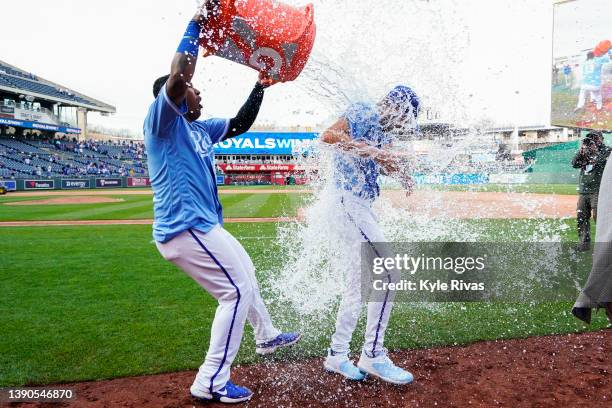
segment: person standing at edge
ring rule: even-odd
[[[591,324],[592,309],[603,309],[611,325],[612,323],[612,165],[607,164],[603,173],[599,195],[600,216],[598,222],[596,233],[596,240],[593,255],[592,268],[587,281],[579,295],[572,309],[572,314],[587,324]]]
[[[230,367],[239,349],[246,319],[253,326],[256,339],[256,352],[261,355],[273,353],[276,349],[296,344],[302,336],[298,333],[281,333],[273,324],[259,291],[254,265],[243,247],[223,226],[222,206],[219,201],[214,168],[214,144],[245,133],[255,121],[264,95],[264,89],[275,82],[262,74],[245,104],[234,118],[199,120],[202,109],[200,92],[190,84],[195,72],[199,48],[198,42],[201,31],[205,28],[208,14],[219,12],[219,1],[205,1],[200,10],[190,22],[172,62],[171,73],[155,81],[153,91],[155,97],[144,123],[144,134],[154,198],[154,214],[153,234],[158,250],[164,258],[178,266],[219,302],[211,329],[209,349],[190,390],[193,397],[199,400],[235,403],[249,400],[253,394],[249,389],[230,382]]]
[[[578,250],[582,251],[586,251],[590,249],[591,236],[590,235],[590,219],[592,214],[596,223],[597,220],[598,195],[603,173],[611,150],[605,144],[601,132],[589,132],[583,141],[580,149],[572,161],[572,166],[577,169],[580,169],[579,188],[579,197],[577,209],[577,224],[579,236],[579,241]]]

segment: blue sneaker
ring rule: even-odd
[[[267,355],[275,352],[279,348],[291,346],[297,343],[301,338],[301,333],[293,332],[287,333],[282,333],[272,340],[264,343],[260,343],[256,345],[256,353],[259,355]]]
[[[350,380],[357,381],[363,381],[367,376],[359,370],[348,357],[348,353],[337,353],[330,349],[328,349],[328,355],[324,363],[324,367],[326,371],[340,374],[341,375]]]
[[[387,355],[387,351],[383,350],[380,354],[375,357],[371,357],[365,352],[363,350],[358,364],[358,367],[361,372],[377,377],[384,381],[398,385],[403,385],[411,383],[414,379],[411,373],[401,368],[394,365]]]
[[[193,386],[191,392],[192,397],[199,401],[210,402],[218,402],[228,404],[235,404],[244,402],[250,400],[254,393],[249,389],[245,387],[241,387],[234,384],[229,380],[224,387],[217,391],[212,393],[213,394],[207,393],[194,392]]]

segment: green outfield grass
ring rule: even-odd
[[[116,203],[58,205],[10,206],[5,204],[13,202],[49,199],[49,196],[37,196],[17,197],[9,195],[0,197],[0,222],[7,221],[89,220],[151,219],[153,216],[152,195],[113,195],[110,190],[106,196],[124,201]],[[220,198],[224,209],[224,216],[230,218],[239,218],[295,216],[297,211],[311,195],[307,193],[280,193],[260,194],[243,193],[237,194],[221,194]],[[562,194],[566,195],[577,194],[576,185],[556,184],[530,184],[522,185],[491,184],[487,185],[449,186],[420,186],[419,189],[424,190],[432,189],[446,191],[539,193],[546,194]],[[305,189],[300,186],[276,186],[275,189],[281,190],[291,188]],[[255,189],[270,189],[270,186],[255,186]],[[238,189],[251,189],[254,187],[238,187]],[[83,195],[88,193],[84,190]],[[56,198],[61,196],[52,196]]]
[[[109,193],[108,197],[124,200],[117,203],[53,205],[15,206],[4,205],[11,202],[49,199],[50,197],[39,196],[17,197],[8,195],[0,198],[0,221],[78,220],[107,220],[130,219],[153,219],[153,210],[152,195],[120,195],[114,196]],[[219,196],[224,209],[224,216],[230,218],[270,217],[295,216],[297,210],[310,195],[297,193],[272,193],[268,194],[223,194]]]
[[[184,274],[162,259],[151,240],[151,226],[90,226],[86,227],[56,227],[0,228],[0,246],[3,255],[0,268],[0,334],[0,386],[50,383],[107,378],[194,369],[201,364],[209,339],[209,327],[214,314],[215,302]],[[553,333],[569,333],[586,329],[569,314],[571,303],[521,304],[491,304],[476,303],[444,305],[431,309],[400,303],[394,310],[385,344],[391,349],[425,347],[453,344],[464,344],[480,340],[512,338]],[[283,263],[283,248],[275,244],[276,224],[231,224],[226,227],[241,240],[260,271],[271,270]],[[283,354],[283,358],[300,358],[324,354],[336,310],[330,310],[328,316],[320,316],[321,326],[307,334],[302,344]],[[549,221],[499,220],[472,221],[475,227],[487,231],[490,239],[506,236],[512,231],[532,230]],[[242,364],[256,362],[251,329],[247,330],[238,359]],[[574,221],[567,221],[569,228],[562,231],[563,240],[575,241]],[[599,313],[590,329],[605,328],[605,318]],[[273,302],[271,309],[275,316],[284,312],[283,306]],[[362,335],[355,334],[355,350]],[[260,272],[259,277],[264,286],[267,278]]]
[[[481,192],[507,192],[526,193],[549,194],[572,195],[578,195],[577,184],[485,184],[483,185],[460,185],[438,186],[424,186],[423,189],[431,189],[447,191],[458,191]]]

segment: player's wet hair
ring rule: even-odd
[[[587,53],[587,59],[593,59],[595,54],[593,53],[595,52],[591,51]]]
[[[157,98],[162,88],[166,83],[171,75],[166,75],[159,78],[154,82],[153,89],[153,94],[155,98]]]

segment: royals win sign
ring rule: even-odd
[[[319,135],[311,132],[294,132],[290,133],[270,132],[250,132],[244,135],[226,140],[215,145],[215,154],[220,155],[237,155],[246,154],[269,155],[289,155],[298,154],[308,149],[308,148]]]

